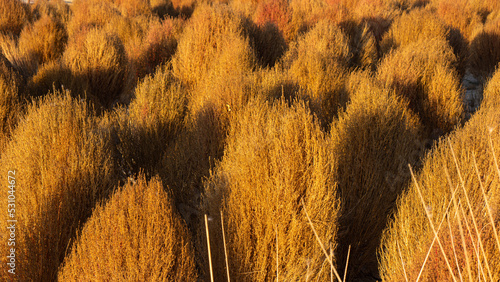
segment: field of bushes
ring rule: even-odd
[[[0,234],[0,281],[464,281],[500,281],[500,68],[500,2],[495,0],[77,0],[68,5],[62,0],[37,0],[27,5],[18,0],[0,0]],[[15,214],[9,211],[8,195],[11,171],[15,171]],[[13,233],[5,232],[15,217],[15,246],[7,244]],[[8,264],[15,247],[15,275]],[[474,83],[474,98],[470,97],[465,81]]]

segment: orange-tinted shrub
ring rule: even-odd
[[[22,114],[22,105],[19,87],[21,80],[19,76],[12,68],[7,60],[0,54],[0,158],[4,148],[11,133],[15,127],[19,118]]]
[[[301,94],[305,99],[310,100],[310,105],[313,110],[318,116],[323,126],[325,126],[331,122],[332,117],[336,115],[338,110],[347,104],[347,98],[344,89],[344,83],[351,56],[348,39],[344,34],[339,27],[325,20],[320,22],[309,32],[299,39],[297,43],[291,46],[284,58],[284,64],[285,68],[289,68],[290,77],[296,81],[300,87],[304,90]]]
[[[143,170],[147,178],[157,174],[160,167],[159,163],[168,151],[169,145],[183,127],[187,99],[186,91],[181,87],[179,82],[171,75],[170,69],[166,66],[161,66],[153,75],[147,76],[138,84],[135,90],[135,96],[128,107],[128,111],[122,111],[118,112],[117,129],[118,137],[120,141],[118,146],[123,162],[124,169],[132,174],[136,174]]]
[[[31,16],[30,11],[27,5],[18,0],[3,0],[0,4],[0,33],[10,33],[16,36],[19,35],[24,25],[29,21]]]
[[[483,108],[489,108],[496,109],[500,108],[500,71],[497,67],[497,69],[492,76],[487,82],[483,92],[483,99],[482,99],[480,107]]]
[[[32,13],[34,18],[39,19],[45,15],[50,17],[56,21],[62,23],[63,23],[65,26],[72,16],[70,6],[63,0],[35,0],[31,7]]]
[[[154,72],[156,67],[169,61],[172,57],[177,49],[178,38],[179,38],[183,21],[171,18],[168,18],[164,20],[151,23],[147,32],[143,40],[139,44],[140,46],[136,49],[136,53],[131,55],[135,67],[136,77],[141,78],[150,73]]]
[[[20,35],[18,43],[18,48],[22,49],[24,53],[31,53],[29,56],[37,57],[40,64],[56,59],[61,56],[65,48],[67,40],[67,34],[64,26],[49,16],[44,16],[32,24],[25,27]]]
[[[18,72],[25,78],[29,77],[35,73],[38,66],[38,58],[32,53],[28,52],[24,49],[18,47],[16,38],[14,36],[2,34],[0,32],[0,51],[14,69]]]
[[[74,92],[73,95],[86,95],[95,97],[104,107],[110,107],[114,103],[119,100],[121,95],[126,95],[131,83],[129,80],[129,65],[122,42],[117,36],[98,29],[93,29],[76,37],[71,38],[62,59],[64,64],[71,72],[73,79],[72,84],[67,86]]]
[[[384,281],[401,281],[407,279],[412,282],[418,277],[423,281],[446,281],[457,280],[472,281],[476,280],[493,281],[500,279],[500,241],[496,238],[498,231],[500,195],[500,181],[496,157],[500,149],[500,138],[498,124],[500,116],[497,106],[480,109],[463,128],[458,129],[441,141],[425,159],[424,166],[406,192],[397,202],[398,210],[392,223],[385,233],[380,250],[380,270]],[[405,272],[400,271],[404,264]]]
[[[470,50],[469,65],[471,71],[484,80],[485,80],[491,76],[500,61],[500,18],[498,20],[485,24],[483,28],[478,30],[473,37],[470,43],[469,50]]]
[[[216,72],[237,76],[237,74],[246,73],[254,67],[255,61],[255,56],[248,37],[248,20],[232,11],[227,5],[215,4],[211,6],[207,5],[198,6],[190,20],[187,24],[179,40],[178,50],[173,59],[173,69],[176,76],[191,87],[205,79],[210,72]]]
[[[255,11],[254,18],[255,23],[260,26],[263,26],[267,23],[273,23],[278,27],[286,41],[289,42],[296,38],[300,29],[300,24],[297,23],[293,18],[292,10],[289,5],[288,1],[284,0],[265,0],[263,1],[259,1]]]
[[[337,199],[335,182],[332,177],[333,161],[328,151],[329,146],[318,124],[303,103],[294,103],[290,106],[282,100],[272,105],[258,101],[251,102],[231,123],[224,156],[206,185],[206,192],[203,204],[211,219],[209,222],[212,256],[216,281],[225,280],[226,275],[220,216],[221,211],[224,217],[224,226],[230,277],[239,281],[268,281],[276,278],[293,281],[308,279],[325,281],[330,279],[330,265],[324,265],[325,258],[304,213],[306,207],[323,244],[331,251],[335,250],[335,242],[337,213],[340,207]],[[206,252],[202,252],[204,259],[202,265],[208,278],[208,266]],[[200,230],[200,237],[205,237],[205,231]],[[301,204],[303,199],[305,207]]]
[[[454,67],[456,63],[456,58],[447,42],[442,40],[432,40],[413,43],[394,51],[384,58],[378,69],[378,79],[387,87],[391,88],[400,96],[408,101],[411,109],[419,115],[429,134],[439,135],[451,131],[453,127],[461,122],[463,111],[463,104],[458,75]]]
[[[29,80],[27,86],[27,91],[31,97],[36,97],[45,95],[54,89],[61,90],[65,87],[67,88],[71,86],[73,79],[73,77],[70,70],[62,64],[60,60],[54,60],[44,64],[39,67],[37,71]]]
[[[16,269],[16,279],[22,280],[55,281],[59,267],[71,242],[75,237],[80,226],[90,215],[96,203],[106,197],[117,183],[113,156],[108,135],[97,127],[93,113],[83,102],[76,101],[67,93],[56,92],[28,107],[27,114],[19,123],[2,157],[0,164],[0,171],[6,174],[10,170],[16,170],[16,227],[16,262],[22,262]],[[11,278],[4,267],[1,280],[7,280]],[[6,229],[6,212],[2,217],[2,229]],[[7,201],[3,201],[0,205],[2,209],[7,210]],[[6,241],[7,232],[1,232],[0,237]],[[6,243],[1,250],[6,252]]]
[[[481,24],[482,20],[481,16],[477,10],[472,6],[470,0],[438,0],[435,4],[437,7],[436,12],[439,17],[448,25],[460,31],[463,36],[467,39],[471,39],[474,29],[478,28]]]
[[[435,39],[439,39],[446,40],[448,35],[448,31],[445,26],[435,14],[425,9],[417,9],[403,14],[397,18],[396,18],[387,32],[383,37],[381,43],[381,51],[385,54],[391,50],[401,46],[405,46],[413,42],[428,41]]]
[[[354,73],[350,77],[347,85],[351,100],[345,111],[340,114],[339,119],[333,121],[330,134],[332,145],[333,156],[337,162],[334,179],[338,184],[339,194],[342,207],[339,223],[336,258],[340,270],[344,270],[350,245],[350,254],[348,264],[347,282],[378,276],[376,252],[379,245],[382,232],[394,207],[394,202],[409,181],[409,174],[405,172],[407,164],[417,165],[425,149],[425,143],[422,137],[422,127],[417,117],[407,109],[407,104],[391,92],[379,86],[369,73]]]
[[[67,28],[70,39],[71,38],[89,29],[103,27],[114,18],[121,17],[120,13],[110,1],[92,0],[74,0],[71,6],[71,9],[73,16],[68,23]]]
[[[180,217],[170,196],[165,190],[160,180],[156,177],[147,183],[142,175],[136,180],[130,182],[113,194],[109,201],[98,206],[94,211],[92,216],[83,227],[81,235],[71,251],[59,273],[58,281],[75,281],[80,280],[93,281],[116,280],[151,281],[197,281],[197,272],[194,261],[194,253],[189,234],[183,221]]]
[[[133,17],[137,16],[142,15],[146,16],[151,15],[151,9],[150,0],[145,1],[143,0],[111,0],[117,7],[123,16],[128,17]]]

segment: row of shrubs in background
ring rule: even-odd
[[[187,0],[75,0],[70,7],[61,0],[39,0],[28,6],[16,0],[2,0],[0,10],[0,171],[17,170],[17,280],[154,280],[187,281],[230,278],[237,281],[300,280],[368,280],[403,281],[498,280],[500,248],[498,234],[500,195],[500,173],[495,153],[500,151],[498,124],[500,70],[495,72],[500,56],[500,6],[496,1],[402,0],[355,1],[341,0],[286,0],[196,2]],[[464,106],[461,80],[466,73],[473,73],[485,85],[484,100],[476,114]],[[13,278],[3,268],[1,280]],[[7,243],[7,233],[1,232],[0,239]],[[2,201],[1,210],[7,210],[7,201]],[[7,255],[7,244],[0,248]],[[0,228],[5,228],[5,213]],[[204,214],[210,219],[205,227]]]

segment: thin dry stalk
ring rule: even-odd
[[[307,212],[304,201],[302,198],[301,201],[305,213],[309,223],[316,238],[329,263],[330,263],[331,267],[334,272],[336,277],[337,277],[338,281],[343,281],[337,271],[333,266],[333,263],[332,258],[329,257],[327,252],[317,233],[311,220]]]
[[[345,270],[344,274],[343,281],[348,281],[346,280],[348,265],[349,259],[351,247],[351,245],[349,245],[347,257],[346,262]]]
[[[408,282],[408,279],[404,263],[401,253],[399,242],[399,240],[397,243],[398,253],[401,260],[403,270],[405,278],[405,281]]]
[[[485,194],[484,187],[480,186],[482,187],[483,196],[485,199],[486,204],[488,208],[488,211],[490,219],[493,229],[498,248],[499,248],[500,251],[500,242],[498,234],[495,225],[493,217],[491,213],[491,210]],[[491,135],[491,130],[489,133],[489,144],[492,151],[492,153],[494,160],[495,166],[499,177],[500,179],[500,170],[496,156],[495,150],[492,142]],[[479,176],[479,171],[478,173],[477,163],[476,165],[476,170],[478,174],[478,178]]]
[[[228,255],[227,250],[225,237],[224,224],[223,215],[222,211],[220,211],[221,219],[222,233],[223,239],[224,251],[225,255],[225,259],[227,274],[227,278],[228,282],[230,282],[230,275],[229,270]]]
[[[479,248],[475,243],[471,228],[467,220],[467,216],[464,208],[462,204],[460,202],[459,204],[460,210],[462,217],[462,219],[465,223],[467,234],[470,241],[472,245],[474,253],[479,260],[480,255],[479,254]],[[484,270],[481,263],[478,262],[478,273],[479,277],[478,277],[480,280],[481,274],[484,276]],[[470,278],[471,280],[472,282],[472,278]]]
[[[275,228],[276,232],[276,281],[278,282],[279,280],[279,261],[278,244],[278,228],[276,224],[276,230]]]
[[[480,232],[477,223],[477,221],[474,215],[472,208],[471,202],[467,192],[465,188],[465,183],[459,168],[458,162],[451,142],[450,138],[448,138],[448,142],[450,147],[453,158],[457,171],[466,200],[469,211],[471,214],[472,219],[474,226],[474,230],[478,239],[478,241],[479,247],[483,256],[484,257],[486,266],[490,280],[493,280],[490,267],[489,266],[482,242]],[[480,259],[480,255],[478,253],[477,256],[478,260]],[[481,268],[482,264],[478,262],[478,264]],[[471,235],[471,240],[472,238],[472,233]],[[474,242],[474,240],[470,241]]]
[[[446,217],[448,225],[448,229],[450,237],[451,244],[455,261],[457,268],[459,277],[461,282],[463,282],[463,278],[462,274],[460,270],[460,266],[459,264],[457,255],[456,250],[453,233],[451,228],[451,224],[449,218],[450,217]]]
[[[433,240],[430,245],[427,253],[419,273],[415,281],[416,282],[418,282],[422,274],[435,242],[436,242],[437,237],[435,233]],[[458,185],[452,192],[452,199],[450,199],[450,200],[438,227],[437,229],[437,233],[439,233],[446,217],[450,208],[456,193],[458,189]]]
[[[485,191],[485,189],[481,180],[476,160],[475,154],[474,153],[473,158],[476,173],[478,177],[482,194],[486,205],[490,222],[492,226],[498,249],[500,250],[500,242],[496,228],[495,223],[487,197]],[[497,168],[498,171],[498,165],[496,162],[496,158],[494,152],[493,154]]]
[[[470,263],[468,253],[465,242],[465,237],[463,233],[463,229],[460,217],[457,211],[458,203],[453,194],[452,196],[452,200],[454,204],[455,210],[455,212],[459,226],[460,234],[462,242],[462,245],[466,260],[468,276],[469,277],[469,281],[471,281],[472,277],[470,269]],[[447,168],[445,166],[445,171],[450,187],[451,190],[452,188],[452,181]],[[456,185],[458,186],[454,190],[457,191],[460,185]]]
[[[436,236],[437,241],[444,258],[446,262],[446,264],[452,276],[454,282],[457,282],[455,276],[451,267],[448,259],[444,251],[444,247],[443,247],[441,242],[439,239],[438,234],[433,223],[430,215],[428,210],[427,209],[422,193],[415,176],[412,168],[410,164],[409,166],[411,174],[411,175],[417,189],[418,194],[423,205],[427,218],[435,236]]]
[[[331,277],[330,275],[331,279],[331,282],[333,282],[334,274],[334,270],[333,265],[330,264],[330,269],[331,271],[330,270]],[[330,258],[333,259],[333,251],[331,247],[331,242],[330,244]]]
[[[213,274],[213,270],[211,256],[210,240],[209,233],[208,223],[207,214],[204,215],[205,222],[206,234],[207,240],[208,254],[209,262],[210,274],[211,282],[215,281],[214,280]]]

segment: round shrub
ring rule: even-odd
[[[183,127],[183,122],[186,111],[186,91],[181,87],[179,82],[174,78],[168,66],[162,66],[157,69],[156,74],[147,76],[138,84],[135,90],[135,97],[131,102],[127,112],[123,111],[118,114],[118,134],[120,141],[119,149],[126,167],[133,174],[139,173],[143,169],[147,177],[150,177],[157,173],[159,168],[159,163],[166,152],[169,145],[176,137]]]
[[[151,23],[143,41],[137,49],[136,54],[133,55],[133,60],[136,73],[136,77],[141,78],[150,73],[154,73],[156,67],[160,65],[168,63],[177,50],[178,40],[183,22],[172,18],[168,18],[162,21],[157,21]]]
[[[0,33],[10,33],[16,36],[19,35],[25,24],[29,22],[30,16],[30,11],[27,5],[18,0],[2,0],[0,7]]]
[[[116,36],[98,29],[93,29],[85,33],[71,38],[62,59],[65,66],[71,71],[73,78],[71,85],[66,86],[73,90],[74,94],[93,96],[105,107],[109,107],[120,98],[120,94],[125,94],[129,87],[129,66],[124,47],[120,39]]]
[[[268,281],[276,278],[293,281],[308,279],[325,281],[330,279],[330,267],[325,261],[324,253],[314,235],[305,213],[306,209],[322,242],[329,252],[334,252],[336,247],[335,243],[337,215],[340,208],[336,192],[336,185],[332,177],[333,161],[328,152],[329,145],[318,124],[303,103],[297,102],[289,106],[282,100],[272,104],[256,101],[249,103],[231,123],[223,159],[217,164],[212,177],[207,181],[203,206],[211,218],[209,222],[212,256],[216,280],[222,281],[226,275],[221,227],[221,211],[223,215],[230,278],[240,281]],[[206,252],[203,250],[203,266],[208,277]],[[200,231],[201,236],[205,237],[205,231]]]
[[[226,75],[235,76],[253,69],[255,64],[255,57],[254,52],[250,45],[248,37],[248,20],[232,11],[228,6],[219,4],[210,6],[206,5],[198,6],[186,26],[179,40],[178,48],[177,52],[172,61],[174,72],[182,81],[190,86],[194,86],[206,77],[210,71],[217,71]]]
[[[332,144],[332,153],[337,162],[334,178],[338,184],[339,196],[343,208],[340,214],[336,258],[340,269],[344,270],[350,245],[350,254],[348,264],[347,282],[378,276],[376,252],[379,246],[381,236],[394,207],[394,202],[403,191],[410,177],[406,169],[408,163],[417,166],[425,150],[426,145],[422,136],[422,127],[417,117],[407,108],[407,104],[391,92],[379,86],[369,73],[353,73],[349,79],[347,85],[351,100],[344,112],[340,113],[339,119],[332,122],[330,136]]]
[[[413,42],[423,41],[427,41],[435,39],[439,39],[446,40],[448,35],[448,31],[445,26],[437,16],[429,10],[423,9],[416,9],[407,13],[403,13],[400,17],[396,18],[380,43],[381,51],[385,54],[391,50],[399,47],[407,45]]]
[[[19,38],[18,47],[24,51],[22,52],[30,53],[38,59],[39,64],[41,64],[56,59],[61,56],[65,48],[67,40],[67,34],[64,26],[60,23],[48,16],[43,16],[42,18],[24,28]]]
[[[92,112],[85,104],[70,97],[69,93],[55,92],[28,107],[27,114],[19,123],[0,161],[0,171],[7,175],[8,171],[15,171],[16,181],[16,243],[16,260],[23,262],[16,270],[16,279],[23,280],[54,281],[57,276],[57,271],[70,245],[81,225],[90,215],[96,203],[109,195],[113,187],[117,183],[112,151],[107,133],[98,129]],[[1,203],[2,209],[7,210],[7,200]],[[6,240],[7,232],[1,232],[1,240]],[[6,229],[7,222],[2,220],[1,229]],[[11,275],[5,271],[2,275]],[[6,219],[7,213],[1,217]]]
[[[344,89],[344,84],[346,76],[348,64],[351,58],[348,38],[344,34],[339,27],[325,20],[320,22],[310,31],[298,40],[298,42],[290,47],[284,58],[284,64],[285,68],[289,67],[289,73],[292,79],[294,79],[304,91],[302,93],[305,99],[310,100],[310,106],[317,115],[324,126],[331,122],[332,117],[336,115],[339,109],[346,105],[347,99]]]
[[[487,80],[492,75],[500,61],[500,17],[499,19],[486,23],[483,28],[479,29],[474,35],[470,43],[469,50],[470,54],[469,59],[469,67],[474,74],[483,80]]]
[[[384,281],[415,281],[419,276],[421,281],[449,281],[461,279],[471,281],[477,280],[496,281],[500,278],[500,242],[497,236],[498,231],[500,199],[500,180],[498,172],[498,162],[495,156],[500,150],[500,132],[498,125],[500,114],[498,106],[482,108],[474,114],[464,127],[456,130],[447,139],[441,139],[439,143],[426,158],[422,169],[417,173],[413,182],[397,202],[397,212],[389,227],[384,233],[380,250],[380,271]],[[405,273],[400,270],[405,267]]]
[[[158,178],[154,178],[147,182],[142,175],[137,180],[132,181],[114,193],[110,199],[104,204],[98,205],[91,217],[85,224],[79,237],[59,273],[58,281],[73,281],[80,280],[93,281],[116,280],[143,281],[197,281],[197,272],[194,261],[194,253],[191,244],[190,236],[169,195]]]
[[[463,104],[459,78],[455,66],[457,61],[452,49],[445,40],[431,40],[412,43],[392,52],[383,59],[378,68],[377,78],[387,87],[394,90],[396,94],[407,100],[411,109],[419,115],[429,134],[435,137],[450,131],[461,122],[463,115]]]

